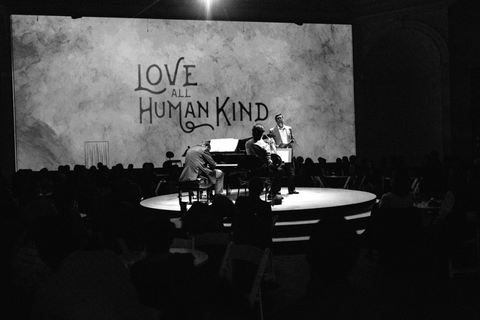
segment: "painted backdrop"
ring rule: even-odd
[[[107,153],[109,166],[119,163],[140,167],[146,161],[161,167],[167,151],[172,151],[179,160],[186,148],[214,138],[248,138],[252,127],[257,122],[273,128],[275,114],[284,113],[286,124],[293,127],[297,142],[293,154],[316,159],[321,156],[332,162],[339,156],[355,154],[355,138],[353,90],[352,39],[351,26],[345,25],[295,24],[96,18],[73,19],[69,17],[38,16],[12,16],[17,165],[18,169],[29,168],[36,170],[43,168],[54,169],[63,164],[84,164],[91,142],[103,141],[100,147]]]

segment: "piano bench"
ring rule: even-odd
[[[212,183],[208,179],[204,178],[198,178],[197,180],[180,182],[177,183],[178,195],[180,203],[182,198],[182,192],[188,192],[189,202],[187,203],[192,204],[192,195],[195,190],[197,194],[197,201],[201,200],[202,191],[206,191],[206,197],[207,203],[210,202],[212,190]]]

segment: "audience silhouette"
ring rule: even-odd
[[[208,308],[221,316],[233,314],[233,309],[248,318],[242,296],[215,277],[213,272],[206,273],[193,267],[192,258],[168,254],[168,245],[159,250],[147,237],[158,222],[139,205],[141,199],[157,195],[158,177],[153,163],[145,163],[142,168],[135,169],[130,164],[127,170],[120,163],[110,168],[101,163],[91,167],[62,165],[55,172],[44,168],[36,172],[28,169],[19,170],[8,179],[2,175],[0,190],[2,255],[7,258],[2,263],[2,285],[12,292],[8,300],[16,309],[14,319],[28,318],[41,319],[51,315],[59,316],[76,309],[70,302],[86,294],[90,297],[83,302],[89,303],[102,292],[108,292],[115,301],[100,301],[114,305],[123,302],[115,314],[121,319],[120,310],[133,319],[139,316],[139,302],[161,309],[166,320],[190,313],[178,304],[188,298],[199,309],[198,317],[207,319]],[[474,236],[475,226],[471,220],[480,208],[480,156],[475,151],[472,158],[465,161],[459,155],[445,156],[441,162],[437,151],[426,153],[423,164],[415,168],[406,168],[403,155],[396,155],[387,160],[376,162],[371,159],[357,159],[355,155],[339,157],[342,173],[356,178],[350,187],[375,193],[380,203],[372,211],[372,217],[384,213],[380,209],[398,209],[413,208],[414,201],[433,199],[441,204],[435,224],[403,233],[403,249],[395,251],[395,255],[403,257],[402,266],[415,266],[408,275],[439,281],[446,279],[446,255],[451,240],[467,240]],[[311,271],[311,277],[308,289],[309,303],[316,303],[324,309],[306,308],[305,313],[316,312],[327,317],[340,314],[332,308],[335,304],[327,295],[353,298],[348,278],[358,256],[360,243],[364,249],[372,245],[359,239],[344,222],[326,216],[314,228],[306,257]],[[224,227],[223,222],[232,222],[233,238],[235,242],[252,244],[262,248],[272,246],[272,209],[270,203],[263,201],[258,190],[263,190],[262,181],[254,178],[249,183],[249,196],[239,196],[234,204],[227,196],[217,196],[210,205],[195,203],[186,214],[184,224],[191,234],[210,232],[229,232]],[[335,163],[329,163],[320,156],[316,164],[308,158],[297,156],[297,187],[320,186],[312,179],[327,174],[327,168],[335,168]],[[154,274],[168,287],[168,280],[161,277],[171,273],[181,274],[184,282],[172,284],[174,294],[162,294],[148,301],[147,276]],[[119,246],[119,238],[127,245],[127,250],[138,251],[147,248],[146,258],[132,265],[130,277],[119,257],[125,249]],[[91,285],[96,272],[112,274],[92,287],[93,293],[80,282]],[[419,197],[415,199],[410,191],[414,177],[420,181]],[[390,235],[398,234],[405,226],[397,220]],[[166,227],[164,234],[170,240],[172,227],[167,221],[161,221]],[[98,317],[100,310],[94,308],[87,312],[90,318]],[[67,286],[79,288],[77,293],[67,292]],[[119,292],[112,293],[104,287],[117,288]],[[60,301],[64,307],[54,307],[54,301]],[[204,290],[205,286],[216,288],[216,292]],[[71,280],[72,274],[79,275],[75,281]],[[385,268],[391,272],[399,268]],[[358,306],[354,300],[352,311]],[[368,227],[363,239],[370,233]]]
[[[341,215],[329,214],[322,218],[314,227],[311,233],[306,256],[307,261],[310,267],[310,275],[309,292],[312,294],[319,294],[324,290],[329,287],[340,282],[347,281],[349,273],[356,263],[358,255],[360,251],[360,247],[356,232]]]
[[[264,183],[262,179],[255,176],[254,178],[250,179],[248,184],[249,194],[248,196],[239,196],[235,203],[239,213],[237,218],[232,225],[234,242],[240,244],[249,244],[264,249],[271,246],[272,238],[272,217],[273,219],[271,204],[261,199],[261,194],[264,188]]]
[[[226,195],[216,195],[210,205],[202,202],[194,202],[186,213],[183,219],[183,228],[186,233],[191,234],[200,234],[210,232],[224,232],[224,221],[227,219],[231,221],[235,220],[237,215],[237,210],[233,202]]]
[[[182,300],[182,294],[191,289],[190,286],[193,278],[194,266],[194,259],[192,254],[175,254],[168,252],[175,236],[175,226],[171,221],[157,216],[153,216],[145,221],[142,229],[143,241],[146,251],[146,257],[134,263],[130,268],[130,272],[132,280],[138,294],[139,299],[142,304],[159,310],[164,310],[171,304],[178,300]]]
[[[413,207],[415,201],[415,197],[411,189],[411,183],[407,172],[403,169],[397,169],[392,173],[391,182],[391,190],[388,192],[383,194],[381,198],[379,203],[379,207],[384,208],[406,208]]]
[[[34,237],[39,256],[54,272],[50,278],[36,292],[32,307],[32,319],[140,319],[140,307],[135,290],[125,267],[117,255],[109,250],[87,251],[82,249],[81,240],[76,233],[71,221],[59,214],[40,217],[36,222]]]

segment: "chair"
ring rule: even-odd
[[[311,176],[312,181],[314,185],[314,187],[319,188],[325,188],[325,186],[321,178],[321,176],[317,175],[313,175],[315,176]]]
[[[273,263],[273,252],[271,249],[270,252],[267,268],[266,266],[265,279],[266,280],[270,280],[276,281],[276,276],[275,269]],[[271,230],[273,235],[273,230],[275,226],[278,219],[278,215],[274,215],[272,218]]]
[[[195,240],[193,239],[175,238],[174,239],[170,247],[171,248],[179,248],[193,250],[195,249]]]
[[[234,261],[241,261],[248,262],[256,266],[256,270],[250,291],[247,296],[251,309],[258,301],[260,312],[260,318],[263,319],[263,308],[261,290],[261,281],[264,276],[265,269],[270,256],[270,249],[263,250],[253,246],[247,245],[238,245],[231,242],[227,247],[219,272],[219,276],[233,283],[236,273],[233,269],[234,265],[233,264]]]
[[[470,239],[463,241],[451,241],[448,257],[449,276],[452,280],[455,274],[474,273],[478,273],[480,277],[480,226],[478,222],[470,221],[475,224],[475,235]]]
[[[181,160],[172,160],[173,156],[174,158],[174,153],[170,151],[169,150],[166,154],[166,157],[169,159],[163,163],[163,168],[169,169],[170,168],[174,166],[181,167]]]
[[[180,160],[171,160],[174,156],[173,152],[169,151],[166,154],[167,160],[163,162],[162,167],[156,175],[157,179],[159,180],[157,184],[156,190],[156,194],[158,195],[160,186],[163,184],[166,184],[166,192],[169,193],[174,192],[176,183],[183,169],[182,164]]]
[[[237,197],[240,195],[240,189],[244,188],[244,192],[245,194],[247,193],[248,183],[249,179],[245,170],[241,169],[239,170],[237,170],[229,174],[229,181],[231,181],[232,177],[236,177],[237,179],[238,186]]]
[[[271,185],[271,181],[270,177],[260,176],[256,173],[263,167],[264,164],[261,159],[253,155],[245,155],[239,160],[238,167],[241,170],[238,175],[239,181],[238,193],[237,196],[239,195],[241,187],[244,187],[246,191],[248,185],[248,181],[253,177],[261,177],[264,181],[266,190],[265,195],[265,200],[267,200],[268,193]],[[282,158],[278,157],[274,157],[278,163],[278,158],[280,158],[280,163]]]
[[[324,181],[325,179],[324,185],[326,185],[328,189],[329,188],[335,188],[348,189],[350,184],[350,181],[352,177],[348,176],[338,175],[330,175],[328,176],[323,176]]]
[[[419,209],[415,208],[380,208],[376,203],[372,208],[369,224],[365,231],[365,236],[370,245],[379,252],[380,263],[387,267],[404,267],[407,265],[415,265],[416,263],[413,259],[418,258],[414,255],[418,246],[418,242],[421,238],[423,233],[423,225]]]
[[[152,307],[141,304],[140,305],[140,318],[144,320],[156,320],[161,319],[162,315],[162,310],[157,309]]]
[[[222,232],[206,232],[208,233],[188,235],[190,236],[187,237],[192,240],[194,243],[195,247],[207,245],[223,245],[226,247],[232,240],[232,236],[230,233]]]
[[[165,173],[161,174],[157,174],[155,175],[158,180],[157,184],[155,188],[155,195],[160,195],[159,191],[162,184],[164,184],[168,182],[169,174]]]
[[[208,203],[210,201],[212,188],[212,183],[208,179],[203,177],[200,177],[195,180],[191,181],[177,182],[178,195],[180,204],[182,203],[181,198],[182,200],[182,192],[188,191],[189,200],[188,204],[192,204],[192,196],[194,191],[196,191],[197,201],[201,200],[202,191],[206,191],[206,199]]]
[[[416,195],[416,196],[420,194],[420,187],[422,180],[422,178],[420,177],[416,177],[418,178],[415,178],[411,186],[411,189],[414,195]]]
[[[232,234],[225,232],[206,232],[208,233],[196,234],[192,234],[187,236],[194,241],[195,249],[204,252],[208,255],[208,259],[207,263],[203,268],[206,272],[212,275],[216,276],[226,251],[226,249],[232,240]]]

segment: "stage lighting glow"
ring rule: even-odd
[[[205,4],[207,11],[208,12],[209,12],[212,4],[214,0],[200,0]]]

